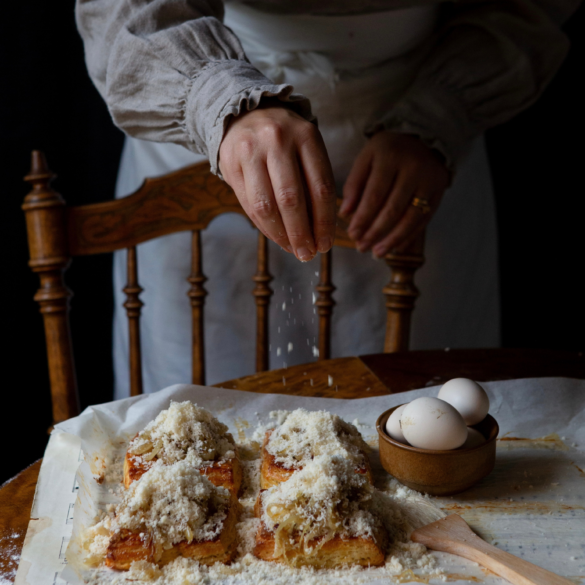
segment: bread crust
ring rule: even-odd
[[[159,559],[156,559],[156,549],[151,539],[144,541],[140,538],[139,533],[124,529],[112,536],[107,551],[105,564],[112,569],[121,570],[128,570],[132,562],[143,560],[161,565],[165,565],[180,556],[193,559],[204,565],[210,565],[218,562],[227,563],[231,562],[237,550],[236,541],[236,526],[239,515],[240,505],[236,498],[232,496],[228,513],[220,533],[214,540],[204,541],[181,542],[164,551]]]
[[[308,555],[301,550],[295,551],[294,556],[289,556],[288,563],[297,566],[310,566],[320,569],[340,567],[344,565],[381,566],[385,561],[384,547],[386,540],[385,531],[382,527],[374,537],[352,537],[344,538],[336,536],[327,542],[312,554]],[[274,553],[275,545],[274,533],[268,530],[262,522],[257,533],[254,551],[255,556],[265,561],[283,563],[288,561],[282,556],[276,557]],[[315,540],[310,543],[313,547],[319,542]]]
[[[303,468],[301,467],[294,469],[287,468],[277,462],[275,457],[267,451],[267,446],[273,430],[268,430],[265,435],[262,450],[262,458],[260,476],[260,485],[261,489],[267,489],[288,480],[294,472]],[[356,467],[356,473],[365,474],[369,482],[373,484],[371,469],[368,457],[366,453],[362,451],[363,458],[364,462],[363,466]]]
[[[242,482],[242,469],[236,447],[234,447],[236,455],[234,458],[223,461],[214,461],[198,470],[204,475],[217,487],[225,487],[233,495],[238,495],[240,491]],[[124,461],[123,472],[123,479],[125,488],[128,489],[131,484],[139,479],[154,463],[159,457],[155,457],[152,461],[145,462],[139,457],[133,455],[127,450]]]

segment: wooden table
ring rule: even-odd
[[[256,392],[290,394],[315,397],[352,398],[385,395],[443,383],[454,377],[466,377],[480,381],[501,380],[518,378],[559,376],[585,379],[585,357],[584,353],[540,350],[493,349],[420,351],[371,355],[322,361],[253,375],[218,384],[219,387]],[[39,460],[0,487],[0,580],[13,582],[28,523],[41,462]]]

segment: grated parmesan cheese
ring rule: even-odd
[[[311,567],[291,567],[278,563],[265,562],[252,556],[259,520],[254,517],[254,503],[259,492],[260,456],[259,444],[250,439],[246,444],[237,445],[242,456],[244,492],[240,500],[244,510],[236,527],[238,538],[238,550],[236,558],[229,566],[219,563],[212,566],[200,565],[197,561],[181,557],[162,567],[143,561],[133,563],[129,571],[120,573],[103,568],[93,570],[86,577],[89,585],[202,585],[206,583],[216,583],[224,585],[255,585],[261,583],[276,585],[356,585],[382,581],[400,583],[415,580],[428,583],[429,578],[445,580],[447,576],[437,567],[435,555],[421,545],[409,542],[408,535],[414,529],[446,515],[435,506],[431,498],[422,495],[400,484],[397,480],[383,476],[378,476],[370,505],[376,515],[380,517],[390,536],[391,543],[384,566],[364,568],[358,566],[336,569],[315,569]],[[275,411],[270,413],[270,418],[277,424],[283,424],[290,413],[286,411]],[[261,439],[269,425],[258,425],[254,437]],[[97,553],[103,541],[93,544]],[[100,530],[93,526],[99,539]],[[110,522],[111,515],[102,522]]]
[[[112,517],[108,516],[103,517],[99,522],[85,531],[83,539],[83,547],[85,554],[85,562],[90,566],[98,566],[104,559],[106,555],[112,531],[111,526]]]
[[[227,489],[215,486],[186,461],[180,461],[167,466],[157,461],[138,481],[133,482],[126,492],[121,503],[116,506],[111,525],[113,530],[127,529],[144,534],[143,540],[151,539],[162,550],[182,541],[206,541],[215,539],[220,533],[229,508],[230,495]]]
[[[152,461],[156,458],[161,459],[168,465],[185,459],[193,466],[201,467],[210,461],[231,459],[235,457],[235,447],[232,436],[228,432],[228,427],[216,419],[210,412],[187,401],[180,403],[171,401],[169,408],[160,412],[154,420],[130,442],[129,453],[142,462]]]
[[[369,508],[374,488],[363,474],[355,474],[355,463],[339,456],[322,455],[315,458],[300,470],[293,474],[290,479],[270,488],[262,493],[262,521],[269,530],[275,533],[275,556],[283,556],[288,561],[295,559],[289,553],[302,550],[306,554],[313,554],[328,541],[336,536],[347,537],[375,537],[375,528],[380,526],[380,522],[372,513]]]
[[[350,460],[359,465],[364,463],[364,453],[369,449],[358,430],[351,424],[344,421],[337,415],[324,411],[317,411],[311,412],[301,408],[291,412],[280,426],[275,429],[271,435],[266,448],[269,453],[275,457],[276,462],[289,469],[299,469],[306,465],[315,457],[326,455],[332,456],[336,455]]]

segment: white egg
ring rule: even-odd
[[[385,429],[387,433],[391,438],[395,440],[403,443],[407,443],[402,431],[400,424],[400,419],[403,411],[407,404],[404,404],[393,411],[387,421]]]
[[[475,429],[468,427],[468,435],[466,440],[464,444],[459,449],[471,449],[479,446],[486,443],[486,439],[480,432]]]
[[[459,411],[468,426],[477,424],[483,420],[489,411],[489,399],[484,389],[477,383],[472,380],[463,378],[455,378],[445,383],[439,391],[438,398],[447,402]]]
[[[457,410],[446,402],[437,398],[427,397],[421,397],[408,404],[402,413],[401,420],[401,427],[405,438],[411,445],[422,449],[443,450],[457,449],[464,443],[468,435],[467,428],[463,419]]]

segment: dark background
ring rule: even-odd
[[[31,148],[45,150],[51,168],[60,175],[53,185],[73,206],[112,198],[123,136],[111,123],[107,110],[86,74],[82,45],[75,28],[72,1],[52,2],[35,0],[10,3],[0,22],[0,164],[2,187],[3,313],[2,376],[1,423],[4,453],[0,470],[0,484],[43,455],[51,418],[50,398],[42,319],[32,298],[39,281],[27,267],[28,255],[24,219],[20,206],[28,188],[21,180],[28,170]],[[487,139],[495,186],[499,227],[503,346],[576,350],[585,350],[585,325],[583,263],[584,244],[581,209],[585,161],[583,145],[585,92],[583,82],[585,15],[582,7],[564,27],[572,42],[572,50],[562,69],[539,101],[512,121],[488,132]],[[112,399],[111,330],[112,300],[110,255],[75,260],[66,274],[67,285],[76,293],[72,301],[71,324],[82,407]]]

